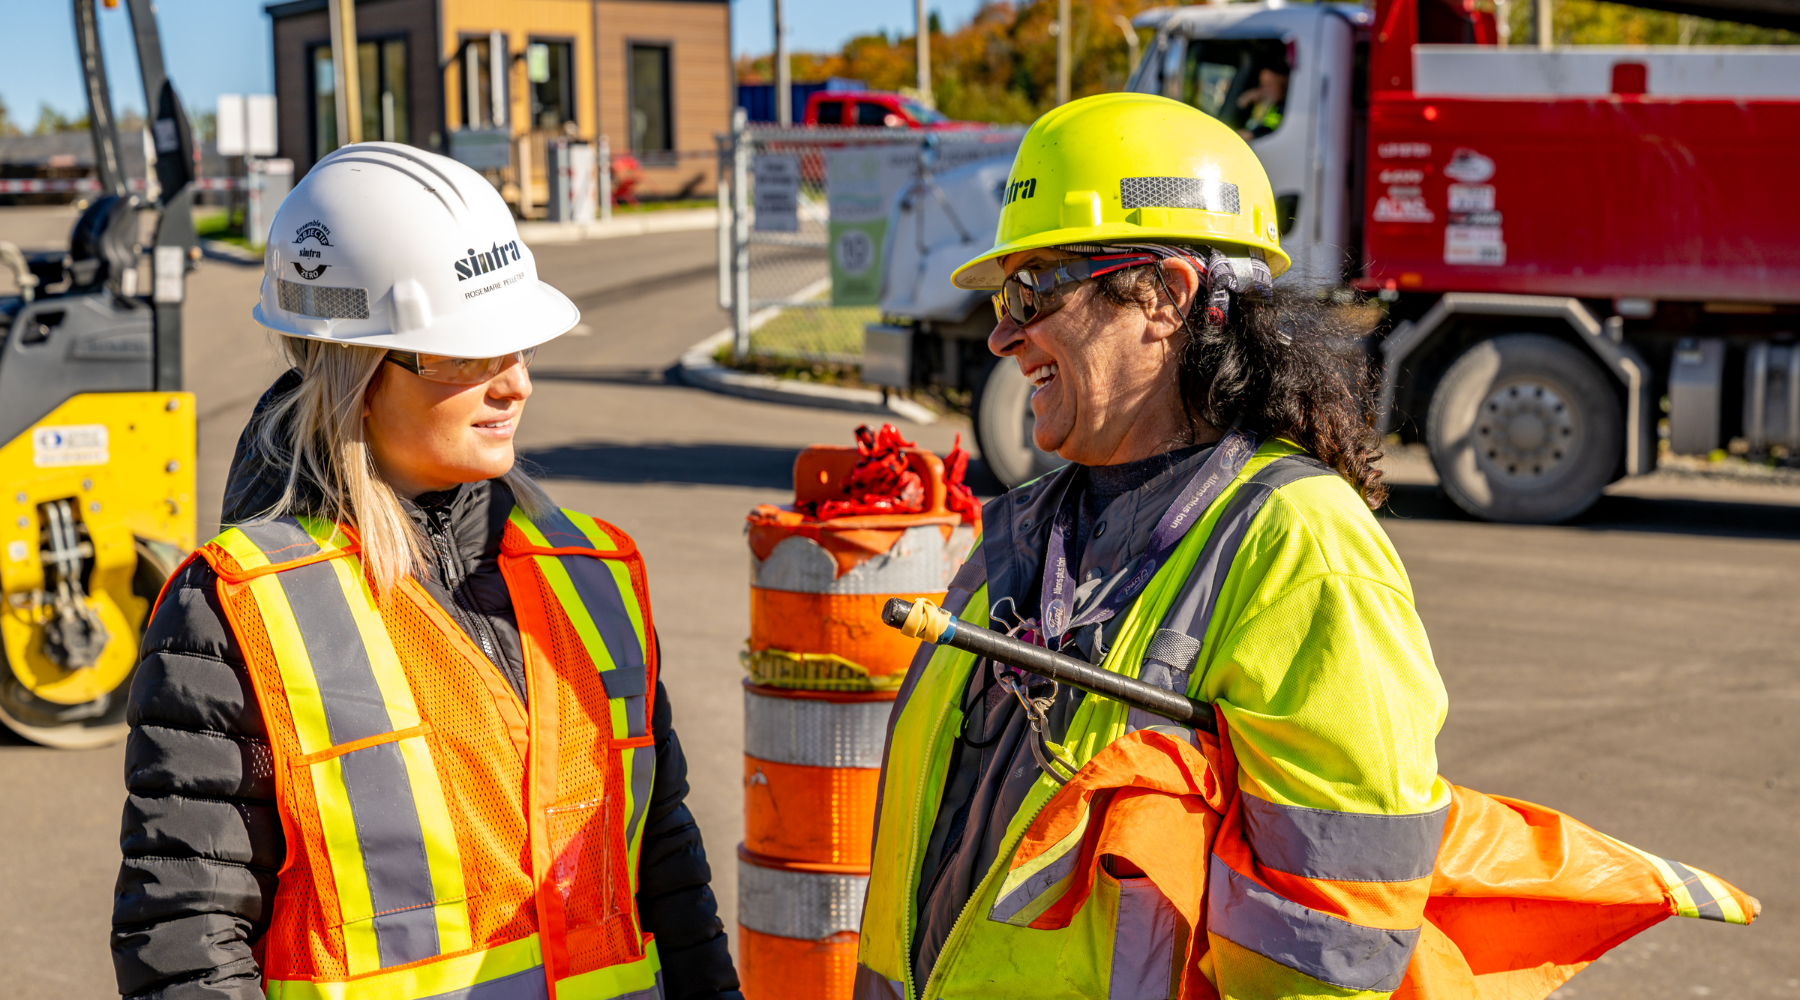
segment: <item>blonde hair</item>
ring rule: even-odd
[[[360,536],[362,565],[378,591],[385,592],[423,565],[424,539],[377,468],[366,438],[363,413],[365,395],[387,354],[387,350],[283,336],[283,348],[302,378],[296,389],[276,399],[260,417],[254,432],[256,446],[263,455],[288,456],[283,493],[263,517],[314,515],[352,526]],[[533,517],[556,509],[548,495],[516,464],[498,479],[510,489],[518,505]]]

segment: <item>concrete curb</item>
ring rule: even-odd
[[[264,261],[263,254],[227,242],[201,238],[199,245],[204,257],[211,259],[241,264],[261,266]]]
[[[721,346],[731,341],[733,331],[728,328],[693,345],[682,356],[677,366],[682,381],[689,385],[743,398],[897,417],[918,424],[927,425],[935,422],[938,416],[927,408],[909,400],[893,397],[884,401],[880,392],[868,389],[855,389],[785,380],[765,375],[740,372],[724,367],[713,360],[713,354]]]
[[[718,211],[714,208],[643,212],[616,216],[609,220],[577,223],[519,222],[518,227],[521,238],[528,244],[562,243],[672,232],[714,229],[718,223]]]

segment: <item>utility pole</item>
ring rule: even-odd
[[[921,102],[930,107],[935,105],[930,70],[930,30],[927,0],[916,0],[917,37],[916,46],[917,72],[917,87]]]
[[[777,123],[783,127],[792,126],[792,94],[786,26],[783,0],[773,0],[775,43],[775,79]]]
[[[359,75],[356,70],[357,54],[354,0],[327,0],[333,64],[337,134],[340,146],[361,142],[361,107],[359,89]]]
[[[1071,97],[1071,0],[1058,0],[1056,103],[1060,105],[1068,103]]]
[[[1535,0],[1536,20],[1536,35],[1537,47],[1541,50],[1548,50],[1552,48],[1553,42],[1553,17],[1552,0]]]
[[[1114,14],[1114,23],[1121,29],[1128,49],[1127,72],[1128,77],[1136,69],[1139,55],[1140,43],[1135,29],[1129,19],[1121,14]],[[1506,0],[1495,0],[1502,3]]]

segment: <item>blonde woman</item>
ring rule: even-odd
[[[346,146],[319,162],[283,204],[273,227],[257,321],[280,335],[292,367],[265,395],[240,443],[227,492],[226,531],[183,566],[156,607],[131,699],[122,867],[115,895],[113,951],[120,990],[126,997],[524,1000],[738,997],[700,835],[685,804],[685,763],[671,720],[642,560],[628,535],[601,520],[560,509],[515,464],[513,440],[532,390],[528,369],[535,348],[576,324],[574,305],[539,279],[505,205],[484,178],[449,159],[395,143]]]

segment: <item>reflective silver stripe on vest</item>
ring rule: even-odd
[[[832,768],[879,768],[893,701],[836,702],[814,699],[773,697],[745,688],[745,754],[756,758],[779,763]]]
[[[1070,877],[1081,859],[1081,850],[1065,850],[1062,855],[1032,874],[1011,891],[998,897],[989,912],[989,919],[1005,923],[1014,923],[1014,918],[1045,893]]]
[[[349,799],[371,896],[380,967],[387,968],[440,955],[433,887],[410,778],[397,743],[388,742],[362,748],[337,757]],[[333,746],[395,731],[363,639],[333,567],[327,560],[276,574],[299,628],[318,688]],[[320,551],[315,543],[309,553],[296,536],[306,533],[291,517],[238,528],[273,561],[272,552],[284,553],[286,562]]]
[[[474,985],[434,995],[420,1000],[548,1000],[548,990],[545,972],[542,967],[536,967]]]
[[[855,972],[853,991],[853,1000],[906,1000],[904,984],[899,981],[889,979],[859,962]]]
[[[1292,874],[1331,881],[1396,882],[1431,876],[1447,819],[1448,806],[1429,813],[1402,815],[1364,814],[1281,805],[1240,790],[1247,838],[1261,866]]]
[[[739,923],[746,928],[766,934],[802,940],[822,940],[836,933],[859,931],[868,880],[867,876],[784,871],[755,865],[739,858]]]
[[[321,549],[316,540],[291,515],[278,518],[239,525],[237,530],[251,540],[271,564],[281,564],[317,554]]]
[[[1174,907],[1149,878],[1121,879],[1107,1000],[1166,1000],[1175,994],[1175,970],[1180,965],[1175,955],[1180,919]]]
[[[1210,862],[1207,890],[1207,930],[1267,958],[1327,984],[1353,990],[1392,992],[1401,984],[1421,930],[1395,930],[1366,927],[1293,903],[1243,876],[1214,856]]]
[[[1275,460],[1254,475],[1229,498],[1182,590],[1165,618],[1166,626],[1203,643],[1215,609],[1217,598],[1250,526],[1268,499],[1276,490],[1295,481],[1320,475],[1336,475],[1332,469],[1308,455],[1289,455]]]
[[[603,560],[579,555],[556,556],[567,572],[598,631],[613,662],[613,668],[600,673],[608,698],[624,700],[628,721],[628,735],[635,738],[647,732],[644,704],[647,682],[645,653],[639,642],[617,580]],[[555,549],[575,547],[598,551],[590,540],[559,509],[532,520],[535,525]]]

